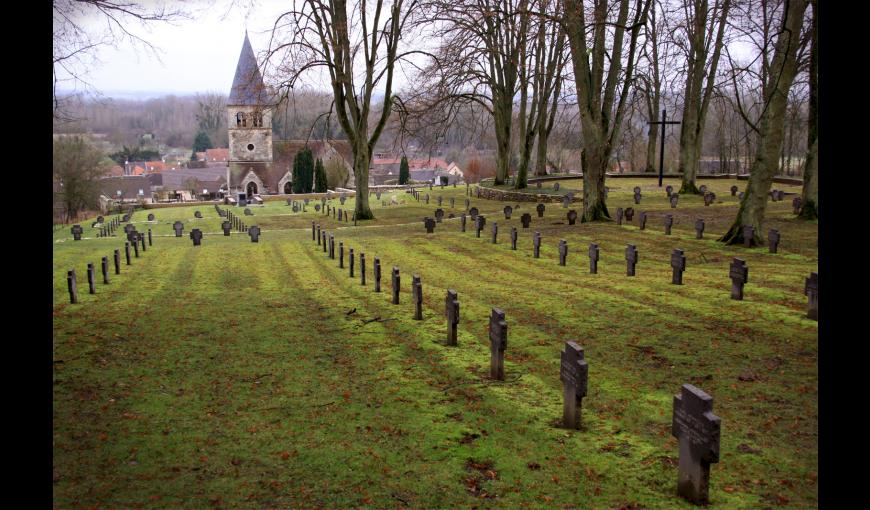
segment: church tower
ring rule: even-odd
[[[272,121],[273,101],[265,87],[246,31],[244,41],[227,103],[229,150],[227,177],[228,188],[231,193],[246,193],[249,199],[252,195],[277,191],[264,189],[272,170],[273,149],[272,144]]]

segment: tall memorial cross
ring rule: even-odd
[[[661,125],[662,127],[660,135],[661,140],[659,164],[659,182],[658,186],[661,187],[663,178],[664,145],[665,141],[665,127],[668,125],[676,125],[681,123],[678,121],[668,121],[667,116],[666,109],[662,109],[662,117],[661,121],[649,121],[650,128],[650,132],[652,132],[652,126],[657,125]]]
[[[507,343],[507,324],[505,320],[505,313],[500,309],[496,308],[492,308],[489,326],[489,333],[491,353],[490,375],[493,379],[500,380],[504,380],[504,354]]]
[[[806,279],[804,293],[808,298],[808,309],[807,318],[818,321],[818,272],[812,272],[810,276]]]
[[[456,346],[457,344],[457,330],[460,316],[458,296],[457,292],[448,288],[447,293],[445,307],[445,314],[447,318],[447,345]]]
[[[719,462],[721,419],[712,412],[713,400],[711,396],[691,384],[683,384],[680,394],[674,396],[673,407],[672,435],[679,440],[679,470],[677,487],[678,495],[695,504],[705,504],[709,502],[709,486],[710,464]]]
[[[744,286],[748,281],[748,268],[745,261],[738,258],[734,258],[730,266],[729,276],[732,281],[732,285],[731,298],[737,300],[743,300],[743,290]]]
[[[392,270],[391,276],[392,292],[392,304],[399,304],[400,286],[400,272],[398,267],[394,266]]]
[[[638,259],[638,253],[635,245],[629,244],[625,251],[625,258],[627,262],[627,276],[635,276],[635,272],[636,266]]]
[[[419,275],[412,275],[412,298],[415,308],[413,319],[416,320],[423,320],[422,311],[422,304],[423,300],[421,279]]]
[[[686,258],[682,249],[674,249],[671,255],[671,266],[673,270],[672,277],[672,284],[681,285],[683,284],[682,279],[683,272],[685,271],[686,265]]]
[[[587,395],[588,373],[588,365],[584,358],[584,348],[569,340],[561,353],[560,378],[563,384],[563,394],[564,398],[563,411],[563,427],[570,429],[579,429],[581,421],[582,398]]]

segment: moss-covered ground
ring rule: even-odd
[[[675,211],[652,179],[613,179],[608,204],[609,210],[630,206],[650,214],[645,232],[633,222],[568,225],[561,205],[548,203],[544,218],[538,218],[532,203],[516,204],[510,221],[500,213],[506,203],[470,198],[488,220],[480,239],[448,217],[427,235],[421,218],[433,215],[440,194],[447,215],[464,211],[465,187],[422,190],[420,203],[405,193],[389,193],[405,203],[386,207],[371,197],[376,219],[354,226],[313,211],[293,213],[284,202],[268,202],[244,220],[263,229],[259,244],[240,232],[224,237],[213,205],[136,211],[132,222],[141,233],[151,227],[155,243],[88,295],[85,267],[123,246],[123,237],[99,238],[87,222],[83,241],[74,242],[66,228],[54,237],[54,501],[57,508],[486,508],[666,509],[691,507],[676,496],[678,444],[671,434],[672,398],[684,383],[693,383],[714,397],[714,412],[722,418],[721,461],[711,467],[710,507],[725,509],[817,507],[817,323],[806,318],[805,278],[818,267],[817,224],[794,220],[790,200],[768,204],[767,225],[783,234],[778,255],[715,243],[734,217],[737,201],[727,190],[746,181],[705,181],[720,201],[706,208],[700,196],[682,196]],[[583,345],[590,373],[581,431],[561,429],[560,350],[569,339]],[[312,219],[366,260],[366,285],[351,277],[311,239]],[[509,333],[504,382],[489,380],[488,317],[493,306],[505,310]],[[448,288],[457,290],[461,306],[458,347],[445,347],[444,297]],[[746,260],[750,272],[744,301],[731,300],[728,266],[734,256]],[[683,248],[688,261],[683,286],[671,285],[670,251]],[[411,275],[422,277],[425,320],[412,320]],[[636,277],[625,276],[625,245],[635,244],[640,254]],[[401,304],[389,303],[391,267],[401,268]],[[80,303],[69,305],[65,271],[77,271]],[[599,274],[589,275],[587,251],[590,242],[600,244]],[[543,235],[541,259],[533,259],[531,237],[535,229]],[[374,293],[373,258],[382,264],[382,293]],[[568,265],[558,266],[558,240],[569,243]],[[197,227],[207,233],[200,247],[193,247],[187,233]],[[694,218],[706,219],[705,239],[694,240]],[[661,217],[675,213],[673,235],[664,235]],[[176,239],[170,226],[177,220],[185,222],[184,236]],[[511,226],[520,230],[517,252],[510,249]],[[530,211],[533,228],[522,230],[519,217]],[[642,204],[633,205],[632,187],[643,187]],[[498,244],[492,245],[490,225],[499,222]],[[562,184],[580,190],[581,182]]]

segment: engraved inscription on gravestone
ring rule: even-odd
[[[679,469],[677,489],[680,496],[693,503],[703,505],[709,502],[709,486],[710,464],[719,462],[721,419],[712,412],[713,398],[692,384],[683,384],[680,394],[673,396],[673,418],[671,434],[679,440]]]
[[[672,284],[682,285],[682,276],[686,266],[686,258],[682,249],[674,249],[671,256],[671,266],[673,270],[672,275]]]
[[[804,293],[808,298],[808,307],[807,318],[818,321],[818,272],[812,272],[810,277],[806,278]]]
[[[563,384],[563,415],[562,426],[569,429],[579,429],[581,421],[582,398],[587,395],[588,375],[588,365],[584,358],[584,349],[573,341],[567,341],[561,354],[560,379]]]
[[[594,243],[591,243],[588,251],[589,255],[590,267],[590,274],[597,274],[597,264],[599,260],[600,254],[600,250],[598,244]]]
[[[490,375],[493,379],[500,380],[504,380],[504,353],[506,349],[507,341],[507,326],[504,312],[500,309],[496,308],[492,308],[489,326],[489,333],[491,354]]]

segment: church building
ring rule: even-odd
[[[246,31],[241,52],[227,103],[229,149],[227,173],[227,187],[231,197],[243,192],[250,199],[253,195],[291,193],[293,158],[306,144],[303,140],[273,140],[272,119],[278,98],[265,85],[255,56]],[[353,187],[353,158],[350,144],[345,140],[311,140],[307,144],[316,159],[320,158],[325,163],[340,164],[346,168],[349,180],[343,185]]]

